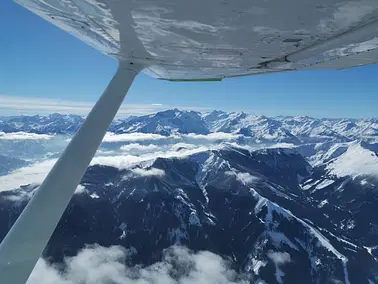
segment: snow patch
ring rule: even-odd
[[[267,263],[267,262],[261,260],[255,259],[257,258],[252,258],[252,269],[255,275],[259,275],[259,272],[260,268],[265,267]]]
[[[332,180],[326,179],[320,182],[320,183],[316,185],[315,189],[322,189],[328,186],[333,184],[336,181]]]
[[[90,195],[90,197],[93,199],[97,199],[101,197],[96,193],[95,192]]]
[[[318,208],[321,208],[325,205],[329,203],[327,199],[323,200],[319,203]]]
[[[87,192],[86,188],[82,185],[78,185],[75,191],[75,194],[82,194]]]
[[[378,157],[376,153],[363,147],[359,143],[355,143],[348,147],[346,152],[328,164],[327,168],[331,173],[339,177],[350,176],[354,178],[358,176],[365,175],[378,176]]]

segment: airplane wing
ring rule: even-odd
[[[372,0],[292,0],[280,1],[240,0],[236,1],[226,0],[133,0],[14,0],[36,14],[74,35],[104,53],[117,58],[148,65],[144,72],[156,78],[177,81],[220,80],[224,78],[276,72],[313,69],[340,69],[374,63],[378,61],[378,1]]]

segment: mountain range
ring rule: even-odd
[[[307,117],[291,117],[283,116],[271,117],[251,115],[242,112],[236,113],[228,113],[221,111],[215,111],[208,113],[203,113],[192,111],[182,111],[174,109],[143,116],[131,116],[114,121],[108,131],[115,133],[153,133],[167,136],[175,133],[188,134],[186,133],[205,134],[220,132],[240,134],[254,139],[258,142],[284,142],[298,144],[309,142],[317,142],[332,141],[345,142],[360,139],[368,141],[377,141],[378,131],[378,119],[373,118],[367,119],[322,119]],[[84,121],[84,117],[73,115],[52,114],[47,116],[30,116],[0,117],[0,132],[6,133],[19,131],[43,134],[66,134],[73,135]]]
[[[235,141],[222,142],[215,140],[215,146],[188,151],[190,145],[182,144],[169,154],[149,156],[126,166],[111,166],[105,163],[95,162],[89,167],[45,251],[44,257],[53,263],[62,263],[66,257],[74,256],[89,244],[98,244],[105,247],[118,245],[131,250],[130,265],[150,265],[160,260],[166,249],[173,245],[185,246],[194,251],[210,251],[224,257],[245,280],[251,283],[378,283],[378,215],[374,213],[378,202],[378,146],[377,141],[378,119],[318,119],[306,117],[267,117],[217,111],[204,114],[192,111],[169,110],[157,114],[119,119],[108,130],[116,135],[128,133],[149,133],[164,136],[196,134],[204,136],[231,133],[238,137]],[[1,118],[0,129],[3,133],[24,132],[42,134],[60,134],[71,135],[82,123],[83,117],[54,114],[46,117],[41,116]],[[10,190],[0,190],[0,240],[4,236],[38,186],[31,182]],[[25,167],[30,167],[31,162],[0,155],[0,165],[13,165],[0,173],[4,178]],[[122,156],[118,158],[128,160],[130,156]]]

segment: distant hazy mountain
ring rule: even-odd
[[[12,171],[13,170],[19,168],[28,164],[26,161],[12,157],[9,157],[4,155],[0,155],[0,175],[5,175]]]
[[[9,132],[16,132],[20,131],[27,132],[43,134],[70,134],[75,133],[83,122],[84,118],[80,116],[74,115],[64,115],[56,113],[50,115],[44,116],[37,115],[33,116],[15,116],[7,118],[2,117],[0,120],[0,131],[8,133]]]

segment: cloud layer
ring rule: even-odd
[[[219,145],[206,146],[192,145],[192,147],[183,147],[186,145],[178,144],[160,146],[157,150],[151,149],[150,151],[140,152],[132,151],[128,152],[124,151],[100,151],[97,156],[95,156],[91,162],[91,165],[101,165],[115,167],[121,169],[131,169],[135,175],[142,176],[147,176],[156,175],[160,176],[165,175],[163,171],[156,169],[150,169],[150,170],[134,168],[142,162],[153,161],[158,157],[167,158],[175,157],[176,158],[180,158],[211,149],[219,148]],[[0,191],[6,191],[19,188],[22,185],[26,185],[30,184],[35,185],[39,185],[44,179],[49,171],[55,163],[57,159],[48,159],[14,170],[9,174],[4,176],[0,176]]]
[[[222,148],[225,145],[220,142],[226,142],[236,147],[236,144],[227,141],[237,138],[238,135],[222,133],[203,135],[188,134],[165,136],[154,134],[139,133],[121,134],[107,133],[103,143],[93,159],[90,165],[102,165],[115,167],[121,169],[128,169],[132,170],[134,175],[145,177],[153,175],[158,176],[163,176],[165,172],[155,169],[150,170],[135,168],[142,162],[147,162],[151,165],[154,160],[159,157],[164,158],[183,158],[200,152]],[[59,154],[66,145],[66,141],[62,142],[63,138],[58,135],[53,136],[18,132],[20,133],[16,133],[4,134],[7,140],[2,143],[3,146],[2,151],[6,154],[6,147],[14,148],[14,142],[20,143],[18,153],[24,153],[25,157],[21,156],[18,158],[35,161],[33,164],[14,170],[9,174],[5,176],[0,176],[0,191],[6,191],[18,188],[23,185],[39,185],[43,180],[56,161]],[[236,177],[247,183],[251,183],[254,177],[246,173],[239,173]],[[0,132],[0,143],[2,134]],[[40,154],[44,153],[45,157]],[[39,144],[41,149],[37,147]],[[148,167],[146,163],[144,167]]]
[[[0,140],[48,140],[54,137],[53,135],[41,134],[30,133],[24,132],[16,132],[8,133],[0,132]]]
[[[33,184],[38,185],[41,183],[46,176],[48,172],[56,162],[56,159],[47,160],[42,162],[38,162],[31,165],[16,170],[9,174],[4,176],[0,176],[0,191],[5,191],[15,189],[23,185]]]
[[[42,98],[0,95],[0,102],[1,100],[0,109],[2,115],[23,115],[46,114],[50,114],[56,112],[68,114],[87,115],[96,102],[80,101],[76,101],[57,99]],[[209,108],[197,107],[191,107],[168,105],[164,105],[157,103],[150,104],[130,104],[122,105],[118,113],[119,116],[130,115],[144,115],[168,109],[177,108],[184,110],[188,110],[209,111]]]
[[[131,142],[144,141],[163,140],[168,138],[168,137],[157,134],[147,133],[136,133],[118,134],[107,132],[103,140],[103,142],[113,143],[116,142]]]
[[[99,283],[104,284],[145,284],[149,283],[158,284],[196,284],[201,283],[205,284],[216,283],[220,284],[237,283],[247,283],[241,276],[231,269],[229,263],[217,255],[207,251],[193,252],[184,247],[174,246],[164,251],[161,261],[146,267],[137,266],[131,267],[124,264],[132,252],[125,249],[119,246],[112,246],[107,248],[96,245],[92,245],[82,250],[74,257],[66,258],[63,271],[54,265],[50,264],[44,260],[40,259],[26,284],[95,284]]]
[[[132,169],[132,171],[135,175],[143,177],[152,176],[159,176],[161,177],[165,175],[165,172],[163,170],[155,168],[148,169],[138,168],[134,168],[136,169]]]

